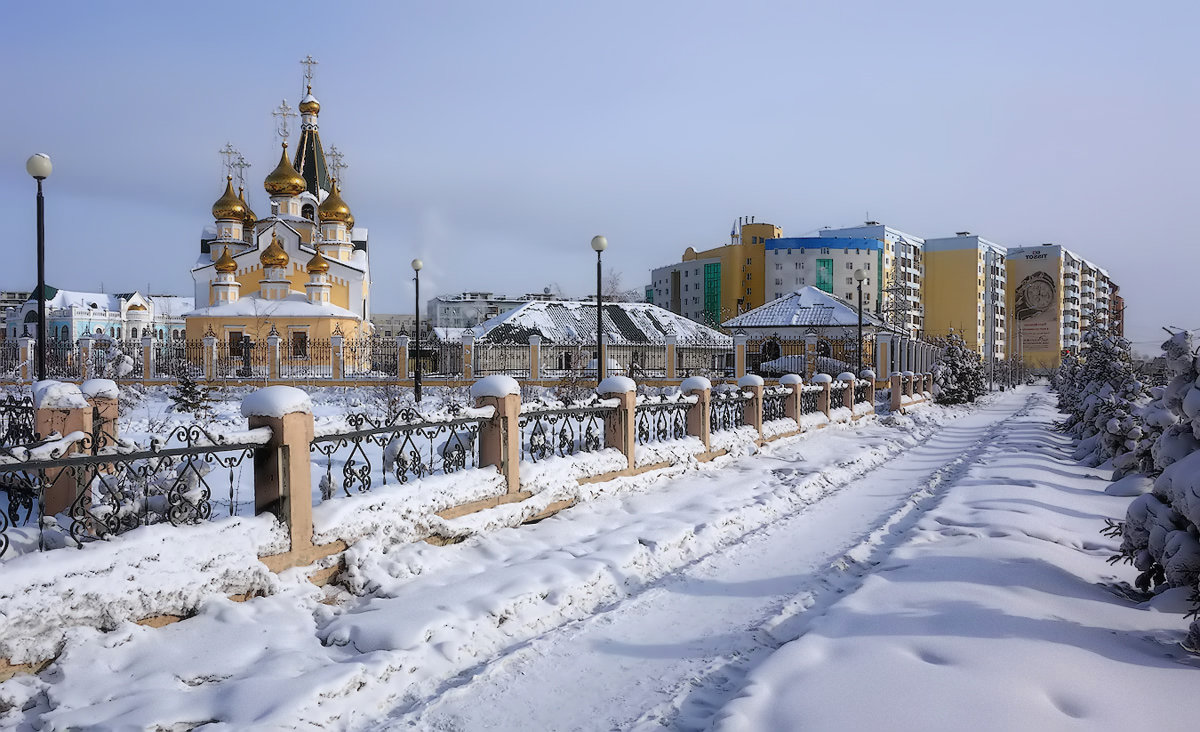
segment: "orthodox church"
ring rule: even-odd
[[[309,341],[328,339],[337,332],[351,340],[371,334],[367,230],[357,226],[336,179],[330,178],[318,128],[319,103],[312,93],[311,82],[299,108],[302,123],[299,143],[291,161],[285,139],[278,164],[263,183],[270,202],[270,214],[259,220],[249,206],[243,188],[234,193],[232,176],[227,176],[224,191],[211,208],[215,226],[201,241],[201,252],[192,269],[196,308],[185,315],[187,340],[198,340],[211,333],[225,343],[240,344],[244,336],[261,343],[274,331],[282,338],[284,358],[305,358]]]

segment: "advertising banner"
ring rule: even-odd
[[[1010,280],[1014,287],[1014,318],[1020,351],[1028,357],[1037,352],[1049,352],[1057,356],[1060,346],[1061,323],[1060,260],[1056,250],[1046,249],[1028,249],[1010,256],[1008,260]]]

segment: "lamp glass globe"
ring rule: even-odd
[[[601,252],[605,250],[608,244],[606,237],[600,235],[592,237],[591,243],[591,247],[594,251]]]
[[[854,279],[859,283],[863,282],[866,278],[866,276],[862,269],[856,269],[853,274]]]
[[[420,258],[412,260],[411,265],[414,271],[420,271],[424,265]]]
[[[36,153],[27,160],[26,167],[28,173],[34,178],[40,180],[49,177],[52,171],[52,165],[49,155],[44,153]]]

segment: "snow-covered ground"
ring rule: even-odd
[[[0,684],[0,726],[29,729],[107,728],[598,729],[842,730],[847,729],[1059,729],[1146,728],[1147,719],[1178,729],[1195,717],[1196,665],[1174,645],[1185,633],[1177,590],[1138,606],[1113,584],[1133,571],[1105,564],[1115,541],[1098,535],[1104,518],[1122,516],[1129,499],[1104,495],[1100,473],[1069,460],[1070,444],[1051,429],[1053,398],[1043,388],[1026,388],[993,396],[973,410],[924,407],[909,415],[836,426],[773,443],[757,453],[592,486],[588,501],[535,525],[487,530],[446,548],[365,537],[348,551],[345,590],[312,588],[296,571],[283,574],[270,596],[237,603],[218,596],[202,602],[195,617],[160,629],[123,623],[113,631],[71,630],[58,659],[47,670]]]

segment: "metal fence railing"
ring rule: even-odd
[[[730,392],[714,392],[711,397],[710,406],[710,432],[716,432],[738,428],[745,425],[745,407],[752,397],[740,391]]]
[[[478,376],[485,376],[495,374],[503,374],[516,377],[529,377],[530,373],[531,355],[530,348],[526,345],[482,342],[475,344],[473,348],[473,373]]]
[[[201,341],[170,340],[155,342],[154,347],[154,378],[177,379],[185,375],[195,378],[203,377],[204,370],[204,347]]]
[[[667,397],[647,397],[638,401],[635,412],[635,434],[636,444],[643,445],[682,439],[687,436],[687,415],[696,399],[671,399]]]
[[[613,413],[616,408],[602,405],[598,399],[584,404],[565,408],[534,410],[520,414],[518,422],[520,437],[520,460],[535,462],[556,456],[563,457],[581,452],[592,452],[600,450],[605,446],[605,417]]]

